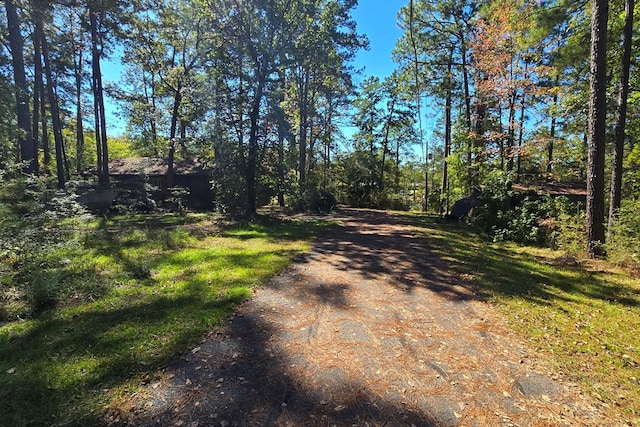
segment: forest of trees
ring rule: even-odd
[[[492,237],[517,239],[548,216],[557,219],[556,229],[566,231],[579,222],[589,258],[605,254],[608,243],[628,247],[638,240],[640,217],[640,101],[637,40],[638,12],[634,0],[548,1],[506,0],[410,0],[398,12],[397,21],[403,32],[393,53],[398,69],[388,78],[362,75],[352,64],[357,51],[368,48],[367,36],[358,33],[352,14],[358,0],[136,0],[128,2],[117,0],[4,0],[0,23],[0,166],[5,182],[18,168],[61,190],[81,172],[93,168],[100,185],[109,186],[109,165],[115,145],[119,156],[152,156],[167,159],[169,182],[176,159],[205,158],[213,164],[212,184],[218,206],[254,215],[260,206],[271,203],[303,209],[329,209],[336,203],[382,208],[419,209],[446,214],[456,200],[482,187],[481,203],[489,211],[475,215]],[[514,213],[498,212],[511,195],[511,183],[587,182],[586,206],[573,211],[547,199],[524,204]],[[106,97],[116,101],[127,124],[124,137],[107,136]],[[105,61],[121,58],[125,72],[120,83],[108,86],[102,79]],[[349,125],[357,129],[352,135],[343,132]]]

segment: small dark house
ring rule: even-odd
[[[168,164],[165,158],[126,158],[114,160],[109,163],[109,173],[113,186],[117,189],[126,189],[139,188],[147,184],[156,190],[152,192],[154,198],[164,199],[170,196],[171,192],[168,185]],[[175,162],[174,167],[174,173],[173,186],[187,189],[189,193],[185,200],[186,205],[191,208],[200,209],[213,209],[213,194],[211,186],[212,168],[200,159],[188,159]]]

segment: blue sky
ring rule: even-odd
[[[357,23],[357,29],[360,34],[365,34],[370,40],[370,51],[361,51],[356,57],[355,62],[356,68],[365,68],[364,76],[374,75],[383,78],[391,74],[395,67],[392,61],[391,53],[395,46],[396,41],[403,35],[397,24],[397,13],[402,6],[407,4],[407,0],[360,0],[358,5],[353,14],[354,19]]]
[[[396,67],[392,60],[392,52],[395,47],[396,41],[403,35],[397,24],[397,14],[401,7],[406,4],[408,0],[361,0],[353,13],[353,17],[357,24],[357,32],[367,36],[369,40],[369,49],[360,51],[355,57],[354,64],[356,69],[363,69],[362,75],[354,77],[354,82],[358,83],[368,76],[377,76],[382,80],[393,72]],[[357,128],[345,124],[341,129],[348,140]]]
[[[355,58],[354,64],[357,69],[364,68],[362,76],[357,76],[354,81],[359,82],[365,77],[375,75],[382,79],[391,74],[395,67],[391,55],[397,39],[401,36],[401,32],[397,25],[397,13],[402,6],[407,4],[408,0],[360,0],[358,6],[354,9],[353,17],[357,24],[358,33],[366,35],[370,43],[370,49],[366,51],[360,51]],[[117,108],[111,101],[107,99],[107,126],[109,135],[114,136],[124,133],[124,124],[121,119],[117,117]],[[110,61],[105,61],[103,65],[103,72],[105,81],[118,83],[122,69],[118,58],[114,58]]]

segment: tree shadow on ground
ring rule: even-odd
[[[112,414],[114,424],[137,426],[195,425],[202,426],[320,426],[335,425],[440,426],[444,424],[425,412],[413,410],[402,404],[390,403],[371,392],[365,385],[348,381],[344,372],[338,367],[331,372],[325,372],[323,384],[304,384],[291,373],[291,367],[302,361],[291,357],[286,350],[273,345],[272,337],[280,333],[262,320],[260,313],[247,313],[233,318],[225,329],[216,333],[182,359],[171,364],[166,371],[170,373],[169,384],[159,386],[163,391],[148,398],[143,408],[135,410],[132,417]]]
[[[455,230],[448,230],[441,236],[422,236],[406,226],[420,226],[420,220],[369,210],[343,211],[343,223],[317,242],[312,251],[298,258],[290,274],[293,285],[276,281],[271,284],[277,295],[290,294],[288,301],[275,299],[264,305],[246,303],[224,328],[212,333],[203,343],[167,367],[165,377],[149,385],[147,396],[133,403],[128,413],[114,412],[109,420],[114,424],[137,426],[193,425],[202,426],[383,426],[452,426],[458,424],[458,415],[437,391],[408,402],[401,392],[386,390],[382,395],[373,387],[349,376],[344,364],[358,361],[336,358],[335,364],[317,376],[318,366],[290,348],[314,334],[314,325],[282,331],[263,310],[274,311],[275,316],[291,316],[290,305],[304,302],[303,307],[335,309],[337,314],[332,319],[341,327],[357,334],[361,323],[350,320],[350,311],[357,302],[350,299],[350,288],[357,285],[330,279],[295,286],[303,277],[305,264],[330,258],[333,267],[366,285],[379,281],[405,295],[426,287],[451,303],[485,299],[494,291],[518,293],[517,282],[530,268],[526,259],[509,260],[505,252],[495,249],[480,255],[475,253],[480,247]],[[482,256],[493,256],[506,262],[514,281],[502,288],[482,290],[475,280],[467,280],[459,274],[467,271],[451,271],[451,265],[461,261],[451,244],[459,251],[466,251],[477,260],[471,268],[477,275],[485,266]],[[375,369],[363,360],[360,378],[374,381]],[[551,298],[540,283],[537,289],[530,289],[530,298]],[[406,338],[391,331],[380,331],[380,335],[400,344]],[[561,280],[541,270],[537,280]],[[432,368],[446,373],[445,365],[435,363]],[[430,246],[427,242],[430,238],[444,240]],[[438,246],[445,248],[442,252],[435,252]]]
[[[490,298],[495,294],[526,299],[539,304],[560,304],[581,297],[615,303],[631,307],[640,306],[640,292],[635,288],[607,281],[578,263],[564,264],[553,259],[546,259],[524,252],[517,252],[503,246],[487,244],[468,227],[462,224],[447,222],[432,218],[416,219],[416,224],[424,229],[424,239],[426,246],[447,263],[447,268],[464,276],[473,277],[474,288],[479,297]]]
[[[85,246],[122,267],[122,277],[128,284],[114,283],[106,290],[122,296],[96,300],[75,310],[62,311],[48,310],[27,326],[0,336],[0,426],[85,425],[106,424],[100,410],[111,389],[118,389],[133,379],[160,369],[191,345],[199,341],[204,334],[231,314],[234,307],[251,293],[250,288],[260,277],[224,277],[222,285],[208,278],[205,271],[199,271],[193,264],[213,265],[212,259],[220,256],[207,253],[194,260],[178,251],[149,251],[149,240],[157,245],[162,229],[112,229],[104,221],[97,232],[99,238],[89,238]],[[275,254],[281,261],[292,258],[295,250],[284,247],[249,253],[226,253],[230,264],[249,268]],[[160,265],[176,271],[177,291],[169,290],[151,273]],[[133,230],[140,235],[131,235]]]
[[[203,298],[197,293],[190,293],[179,299],[160,296],[145,299],[123,308],[96,308],[71,317],[52,316],[48,319],[43,319],[32,329],[0,347],[0,358],[5,366],[20,366],[0,391],[0,410],[3,414],[0,425],[80,425],[100,425],[102,419],[96,406],[101,402],[97,390],[108,390],[137,375],[148,372],[150,368],[163,366],[197,336],[205,332],[203,327],[200,331],[166,331],[157,347],[141,353],[132,350],[147,340],[137,335],[166,323],[167,318],[179,314],[177,307],[186,306],[192,307],[192,312],[221,311],[228,315],[238,299],[231,295],[226,299],[213,300]],[[13,402],[11,407],[5,406],[2,402]],[[11,393],[11,398],[2,398],[6,393]],[[139,328],[140,332],[131,332]]]
[[[148,399],[134,405],[130,414],[113,413],[111,419],[114,424],[142,426],[184,425],[263,426],[281,425],[310,426],[340,425],[437,426],[453,425],[457,419],[452,411],[443,410],[427,395],[419,402],[406,402],[401,394],[392,399],[378,394],[368,385],[351,378],[339,363],[319,376],[306,376],[306,381],[293,372],[313,372],[318,367],[308,365],[309,361],[284,347],[280,343],[307,339],[313,328],[303,331],[280,331],[255,306],[250,309],[241,309],[225,328],[213,334],[183,358],[174,362],[167,368],[168,378],[150,386]],[[344,254],[334,266],[364,280],[376,280],[391,276],[389,282],[407,292],[412,292],[416,286],[432,286],[452,299],[466,299],[474,296],[465,289],[455,287],[451,277],[436,265],[434,255],[425,250],[422,240],[392,222],[402,222],[401,218],[390,219],[386,214],[373,211],[347,212],[342,225],[335,228],[319,241],[311,252],[296,259],[294,265],[303,266],[313,257],[323,258],[323,254]],[[297,300],[314,307],[326,306],[348,314],[352,304],[349,284],[335,282],[330,278],[288,289],[286,284],[275,281],[269,286],[283,292],[292,293],[293,301]],[[286,317],[287,307],[283,301],[284,306],[276,308]],[[291,335],[284,340],[277,340],[283,333]],[[358,325],[353,323],[354,333]]]
[[[314,334],[313,327],[300,331],[282,331],[274,327],[254,305],[249,309],[242,309],[224,329],[213,334],[183,358],[167,367],[168,378],[150,386],[148,398],[134,404],[130,414],[113,413],[110,420],[115,424],[142,426],[185,425],[262,426],[288,425],[295,426],[325,426],[329,425],[444,426],[457,424],[457,416],[449,406],[440,404],[437,396],[421,396],[419,401],[408,401],[401,393],[381,395],[370,386],[352,378],[340,363],[318,376],[313,375],[299,376],[295,372],[313,372],[319,368],[282,345],[308,339],[308,334]],[[461,286],[439,258],[425,247],[424,241],[400,225],[410,225],[410,221],[375,211],[359,210],[344,212],[343,222],[320,240],[311,252],[296,259],[295,265],[302,267],[313,258],[322,259],[325,254],[331,254],[334,267],[366,282],[379,280],[410,294],[418,287],[428,287],[453,302],[478,298],[469,287]],[[274,281],[270,286],[281,292],[291,293],[293,299],[311,306],[338,310],[345,319],[340,322],[341,327],[352,327],[354,335],[360,334],[358,322],[349,322],[349,311],[355,302],[349,298],[350,284],[333,282],[329,280],[306,283],[304,287],[290,286]],[[283,300],[282,315],[288,316],[287,305]],[[281,340],[283,333],[290,335]]]
[[[410,217],[395,216],[384,212],[372,210],[358,210],[356,215],[352,216],[339,227],[317,244],[313,250],[319,253],[346,254],[335,266],[341,270],[359,274],[365,279],[378,280],[388,280],[405,291],[410,292],[417,287],[426,287],[452,300],[462,300],[479,299],[474,285],[460,280],[460,276],[450,271],[449,267],[440,256],[428,248],[423,237],[407,228],[415,226],[415,220]]]

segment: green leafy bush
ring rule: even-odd
[[[389,191],[381,191],[377,190],[371,193],[371,201],[370,206],[374,208],[381,209],[387,209],[404,211],[408,211],[410,207],[409,203],[400,196]]]
[[[27,272],[26,277],[27,294],[31,304],[36,309],[52,304],[63,292],[65,287],[64,276],[64,271],[60,268],[42,268]]]
[[[176,187],[169,188],[169,195],[165,202],[163,207],[169,211],[177,213],[181,215],[185,215],[187,211],[188,200],[190,193],[188,188],[176,186]]]
[[[238,153],[227,154],[213,165],[212,179],[211,183],[215,202],[215,210],[220,213],[239,214],[246,211],[247,206],[246,183],[246,178],[242,172],[245,168],[242,161]]]
[[[149,183],[148,177],[144,176],[140,181],[133,180],[125,184],[121,182],[118,186],[117,196],[111,205],[108,209],[108,214],[125,214],[148,213],[154,212],[158,210],[156,199],[161,196],[161,190],[157,187]]]
[[[562,250],[567,253],[578,257],[583,255],[586,247],[586,238],[585,229],[586,219],[585,212],[572,213],[568,211],[564,211],[558,215],[555,226],[554,239],[554,246]]]
[[[640,269],[640,200],[626,200],[622,205],[618,216],[615,221],[610,234],[611,238],[606,247],[608,258],[615,263],[630,266],[636,269]]]
[[[44,178],[23,174],[19,164],[0,171],[0,302],[4,307],[0,312],[5,317],[29,315],[32,311],[54,302],[60,294],[68,290],[64,275],[65,268],[70,261],[67,255],[79,242],[71,223],[66,228],[58,225],[72,218],[82,219],[88,215],[76,201],[73,191],[58,190]],[[8,309],[8,305],[13,305],[14,309]]]
[[[312,188],[307,190],[298,198],[292,202],[292,206],[295,210],[308,212],[325,213],[329,213],[335,209],[337,202],[335,195],[331,192],[323,189]]]
[[[513,241],[518,243],[540,245],[555,246],[560,232],[558,228],[558,219],[571,210],[571,206],[567,198],[563,197],[540,196],[533,194],[517,196],[511,189],[511,182],[510,175],[500,172],[493,172],[489,177],[478,200],[478,204],[473,211],[471,222],[479,228],[488,239],[494,241]]]
[[[478,199],[478,203],[474,209],[471,218],[472,224],[480,229],[482,234],[491,240],[497,241],[502,240],[507,240],[509,219],[508,221],[507,214],[510,208],[510,202],[513,195],[511,188],[511,177],[507,174],[500,172],[494,172],[488,176],[481,193]]]

